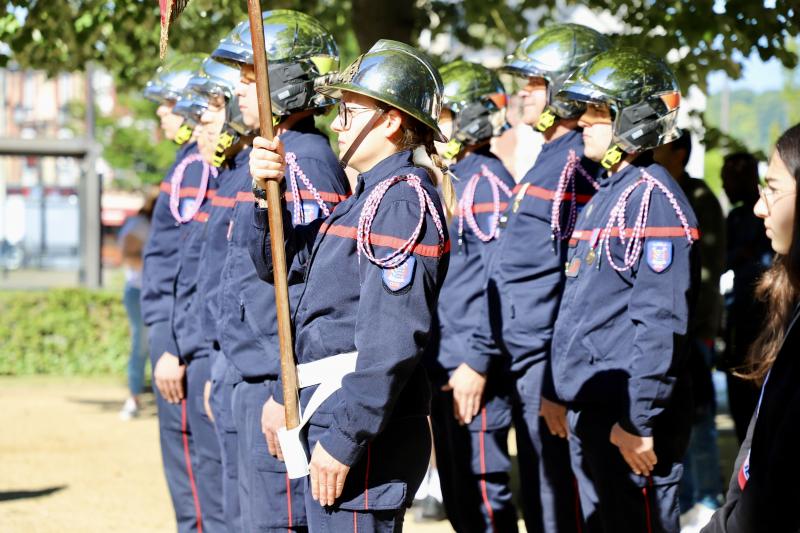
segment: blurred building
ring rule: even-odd
[[[0,268],[76,269],[78,265],[80,244],[79,225],[79,186],[84,162],[72,157],[0,157]],[[23,139],[71,139],[84,136],[86,129],[84,118],[86,94],[86,73],[61,73],[49,79],[44,72],[11,67],[0,71],[0,137]],[[106,72],[96,71],[93,78],[96,106],[102,115],[112,114],[116,105],[116,94],[112,78]],[[103,223],[113,228],[120,225],[126,216],[139,209],[140,201],[136,198],[125,197],[121,200],[109,191],[109,198],[103,198],[103,203],[113,204],[103,212]],[[100,158],[96,170],[103,181],[110,178],[109,166]]]

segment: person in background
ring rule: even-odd
[[[701,275],[695,304],[691,312],[687,342],[689,355],[688,363],[691,376],[694,405],[691,435],[688,449],[683,462],[684,470],[679,489],[679,501],[682,514],[681,523],[683,528],[699,528],[706,524],[721,503],[722,487],[715,421],[716,405],[712,373],[714,362],[714,345],[720,329],[723,304],[719,286],[725,263],[725,221],[719,201],[703,179],[693,179],[685,170],[691,155],[692,141],[690,132],[685,130],[674,142],[654,149],[654,160],[665,167],[682,188],[698,218],[700,237],[698,244],[700,249]]]
[[[146,330],[143,321],[140,302],[142,279],[143,250],[149,233],[150,221],[158,191],[148,194],[141,209],[134,215],[126,219],[119,233],[118,240],[125,277],[123,300],[130,327],[131,345],[127,371],[129,396],[119,413],[119,418],[126,421],[138,415],[141,406],[140,397],[144,389],[144,370],[148,352]]]
[[[726,371],[729,408],[734,422],[738,441],[742,444],[758,398],[758,390],[752,381],[743,379],[735,374],[745,363],[748,349],[759,334],[766,310],[763,304],[757,300],[754,294],[757,280],[771,264],[773,253],[764,228],[764,221],[755,216],[753,210],[759,198],[758,187],[759,180],[758,161],[753,155],[745,152],[737,152],[725,157],[721,173],[723,188],[733,207],[727,216],[727,235],[726,270],[731,270],[734,275],[732,291],[725,298],[726,315],[724,336],[726,347],[719,366]]]
[[[800,514],[796,510],[800,495],[800,486],[796,481],[800,475],[800,426],[797,422],[800,417],[800,363],[796,355],[800,347],[800,305],[800,234],[797,214],[798,208],[797,182],[800,177],[800,123],[789,129],[778,139],[754,212],[765,223],[766,233],[777,256],[771,269],[762,276],[757,286],[756,297],[765,302],[767,311],[759,333],[750,349],[745,376],[763,385],[745,440],[740,449],[731,479],[725,505],[717,511],[703,533],[748,533],[765,532],[776,533],[800,531]]]

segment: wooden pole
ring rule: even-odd
[[[288,290],[280,187],[278,182],[270,180],[267,184],[267,203],[273,270],[280,352],[281,373],[283,385],[283,397],[286,419],[287,429],[295,429],[299,424],[299,408],[297,375],[294,357]],[[260,0],[248,0],[248,12],[250,23],[257,92],[260,130],[260,135],[271,140],[274,136],[266,51],[265,46]]]

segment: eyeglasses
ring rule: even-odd
[[[353,115],[362,112],[371,110],[375,112],[376,108],[361,106],[347,105],[344,101],[340,101],[338,105],[338,116],[344,130],[349,127]]]
[[[781,193],[773,188],[769,185],[759,183],[758,188],[760,196],[762,200],[767,208],[769,214],[773,205],[779,200],[785,197],[791,196],[796,194],[796,191],[785,192]]]

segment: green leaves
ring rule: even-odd
[[[47,291],[0,292],[0,353],[0,375],[50,374],[55,375],[122,375],[126,366],[129,343],[128,325],[122,302],[122,292],[92,291],[84,289],[56,289]]]
[[[800,33],[796,1],[775,0],[773,8],[752,0],[726,0],[723,12],[715,12],[716,0],[566,0],[566,7],[584,6],[598,13],[605,11],[622,21],[626,27],[617,37],[620,43],[636,46],[663,57],[673,49],[681,52],[671,63],[685,89],[692,83],[704,88],[707,73],[721,69],[734,79],[740,75],[739,61],[755,50],[764,60],[775,56],[788,68],[794,68],[798,61],[796,53],[785,46],[787,39]],[[0,16],[0,41],[8,44],[16,61],[24,67],[40,68],[50,72],[81,69],[91,59],[113,73],[122,87],[140,88],[158,66],[159,9],[155,1],[110,2],[106,0],[15,0],[6,3],[25,15],[21,24],[13,12]],[[395,0],[386,4],[371,0],[270,0],[267,7],[302,10],[319,18],[337,36],[345,63],[381,36],[415,40],[423,30],[454,36],[462,44],[476,49],[491,48],[507,53],[517,40],[536,28],[529,27],[528,18],[541,18],[541,25],[558,18],[565,8],[561,0],[508,0],[490,3],[483,0]],[[247,17],[245,0],[192,0],[171,31],[170,46],[179,52],[208,52],[230,28]]]

